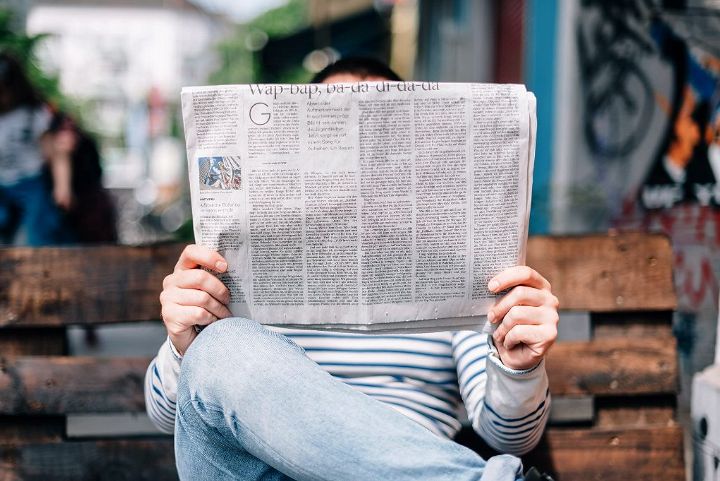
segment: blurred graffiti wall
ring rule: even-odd
[[[581,0],[560,2],[558,42],[559,59],[555,104],[552,230],[557,233],[593,232],[610,229],[664,232],[672,238],[675,251],[675,279],[680,304],[674,327],[680,348],[683,390],[681,402],[688,405],[691,374],[712,363],[715,351],[720,258],[720,6],[717,2],[704,1],[650,0]]]

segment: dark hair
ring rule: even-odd
[[[27,77],[20,62],[11,55],[5,52],[0,52],[0,90],[4,90],[5,100],[9,103],[6,105],[0,105],[0,110],[4,109],[11,110],[15,108],[25,106],[36,107],[42,103],[42,99],[38,92],[35,90]]]
[[[72,172],[72,188],[74,193],[83,193],[89,190],[97,189],[101,188],[102,171],[100,153],[95,139],[77,125],[73,119],[63,112],[58,112],[53,115],[47,131],[52,134],[56,134],[64,130],[68,130],[73,132],[76,138],[75,146],[71,154],[73,167]]]
[[[329,65],[319,72],[312,78],[311,83],[321,83],[331,76],[338,74],[352,74],[362,78],[366,78],[370,76],[381,77],[393,81],[402,81],[401,77],[383,62],[369,57],[347,57],[339,60]]]

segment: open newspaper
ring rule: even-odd
[[[270,325],[348,331],[425,331],[470,329],[483,330],[486,312],[496,297],[486,289],[490,278],[505,268],[524,263],[530,203],[536,124],[535,97],[520,85],[418,82],[362,82],[353,84],[243,85],[183,88],[182,101],[196,242],[218,250],[229,262],[228,272],[220,276],[231,292],[231,313]]]

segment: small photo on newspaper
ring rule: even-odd
[[[198,165],[200,190],[241,190],[242,182],[241,170],[239,157],[202,157],[198,158]]]
[[[219,277],[231,291],[230,312],[272,326],[356,332],[424,332],[468,329],[481,330],[486,323],[485,315],[497,296],[487,290],[487,282],[502,270],[525,262],[536,133],[536,100],[522,85],[386,81],[339,84],[250,84],[183,88],[182,101],[196,242],[219,251],[227,260],[230,268]]]

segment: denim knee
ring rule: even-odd
[[[259,339],[264,333],[267,330],[257,322],[249,319],[234,317],[219,320],[206,326],[199,334],[187,351],[187,355],[191,357],[204,353],[216,353],[216,351],[236,351],[240,348],[247,351],[253,349],[253,341]]]
[[[201,331],[186,352],[181,365],[178,396],[188,395],[192,398],[202,394],[206,396],[216,394],[221,395],[229,390],[242,391],[244,385],[251,385],[256,382],[266,382],[270,371],[278,362],[282,362],[283,352],[289,349],[303,350],[286,337],[268,330],[256,321],[242,318],[228,318],[214,322]]]

